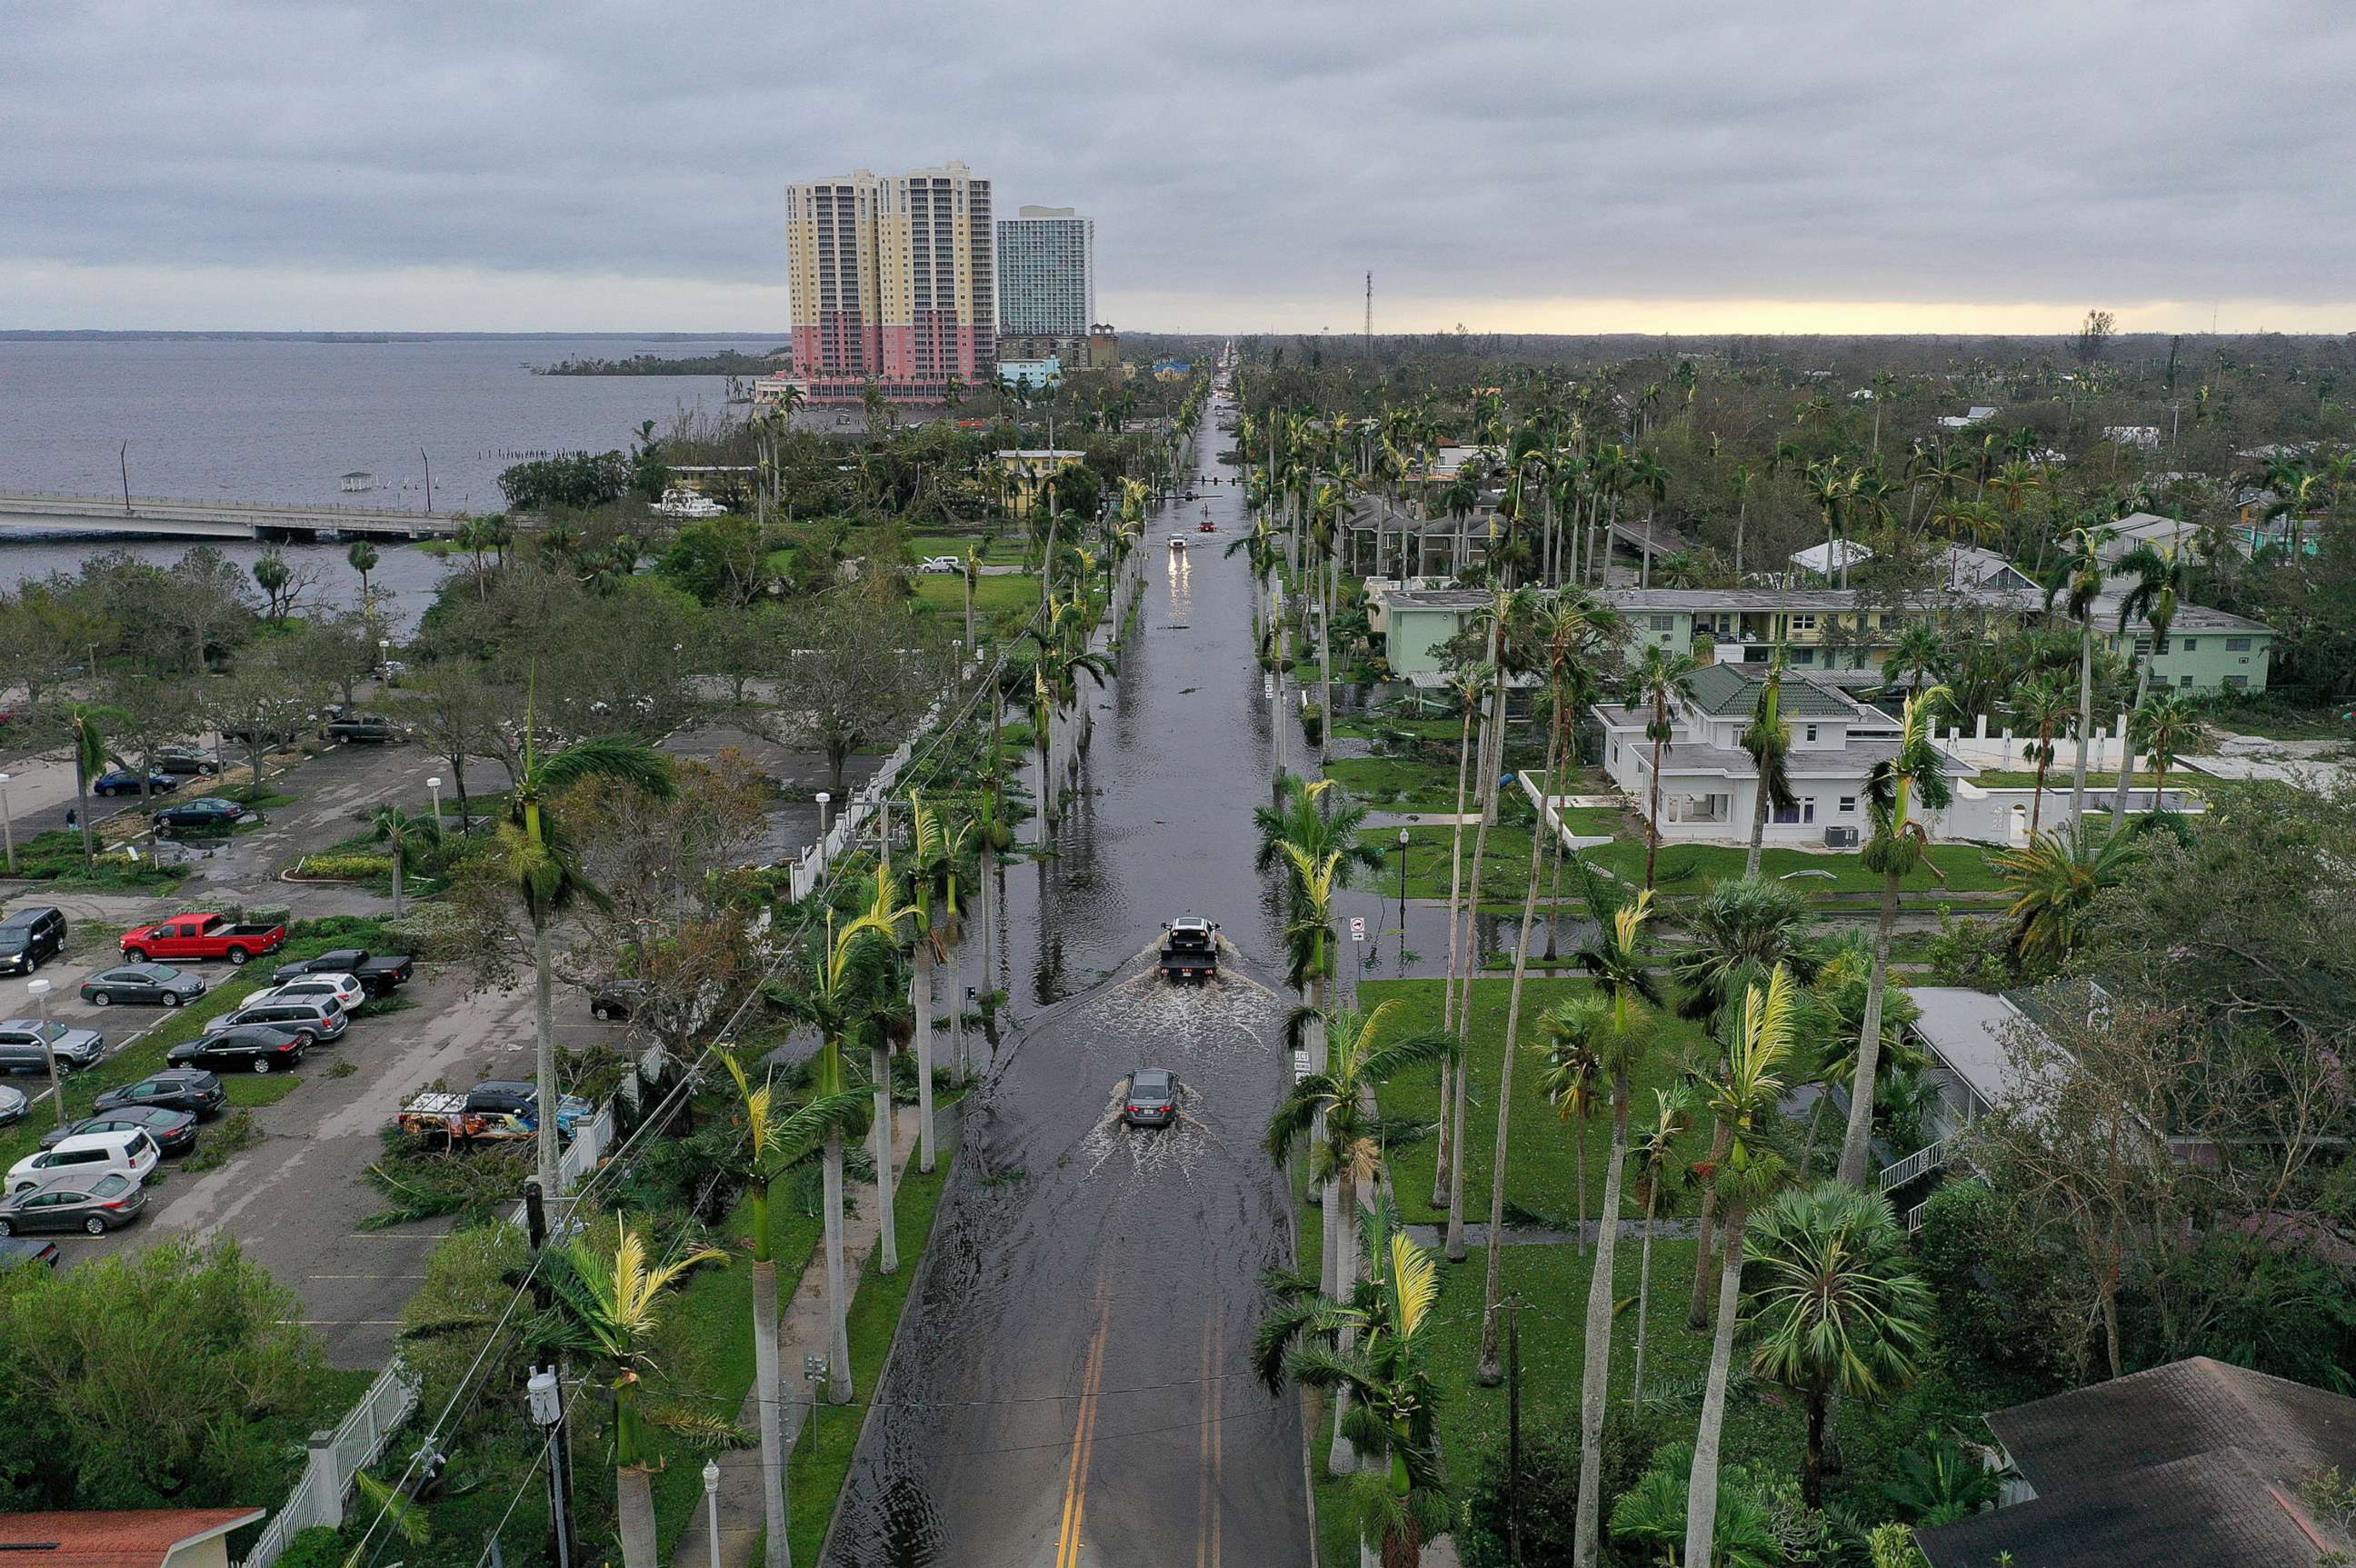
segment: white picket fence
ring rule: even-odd
[[[417,1402],[417,1390],[402,1379],[398,1360],[387,1366],[334,1432],[312,1435],[305,1470],[239,1568],[270,1568],[299,1531],[315,1526],[337,1527],[344,1521],[344,1501],[357,1474],[375,1461],[390,1437]]]
[[[828,867],[835,864],[855,843],[909,762],[918,743],[929,735],[941,715],[943,703],[937,702],[908,736],[888,756],[873,776],[835,813],[830,829],[795,861],[789,871],[790,901],[799,903],[819,886]]]

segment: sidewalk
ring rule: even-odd
[[[783,1424],[788,1461],[810,1407],[798,1395],[808,1388],[801,1376],[804,1355],[824,1355],[830,1350],[823,1252],[814,1254],[792,1297],[779,1305],[779,1374],[787,1397]],[[761,1454],[757,1445],[719,1454],[720,1568],[751,1568],[766,1525]],[[845,1239],[845,1274],[854,1302],[866,1261],[878,1241],[880,1228],[874,1185],[869,1183],[845,1188],[850,1210]],[[672,1568],[712,1568],[709,1547],[710,1528],[704,1504],[699,1500],[682,1529],[672,1560]],[[894,1114],[894,1168],[904,1175],[915,1152],[918,1118],[915,1106],[899,1106]],[[758,1431],[757,1389],[749,1391],[735,1420],[747,1431]],[[869,1389],[855,1389],[853,1404],[825,1418],[832,1421],[860,1421]],[[900,1267],[914,1270],[921,1259],[903,1256]]]

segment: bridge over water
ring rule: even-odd
[[[194,500],[135,497],[101,497],[0,492],[0,538],[11,532],[84,531],[165,537],[307,541],[328,535],[409,540],[449,537],[456,533],[458,514],[396,511],[339,506]]]

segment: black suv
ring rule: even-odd
[[[32,906],[18,909],[0,922],[0,972],[33,972],[46,961],[61,953],[67,940],[67,922],[62,911],[53,907]]]
[[[96,1099],[92,1110],[102,1112],[132,1106],[151,1106],[188,1112],[205,1119],[219,1115],[227,1106],[227,1093],[216,1073],[199,1069],[171,1069],[159,1071],[137,1082],[106,1090]]]

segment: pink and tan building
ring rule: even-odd
[[[954,160],[943,166],[880,177],[862,169],[846,177],[795,184],[787,188],[789,278],[793,299],[795,367],[813,404],[859,403],[872,381],[893,403],[922,405],[945,403],[953,386],[978,391],[994,380],[996,358],[995,275],[990,183]]]

